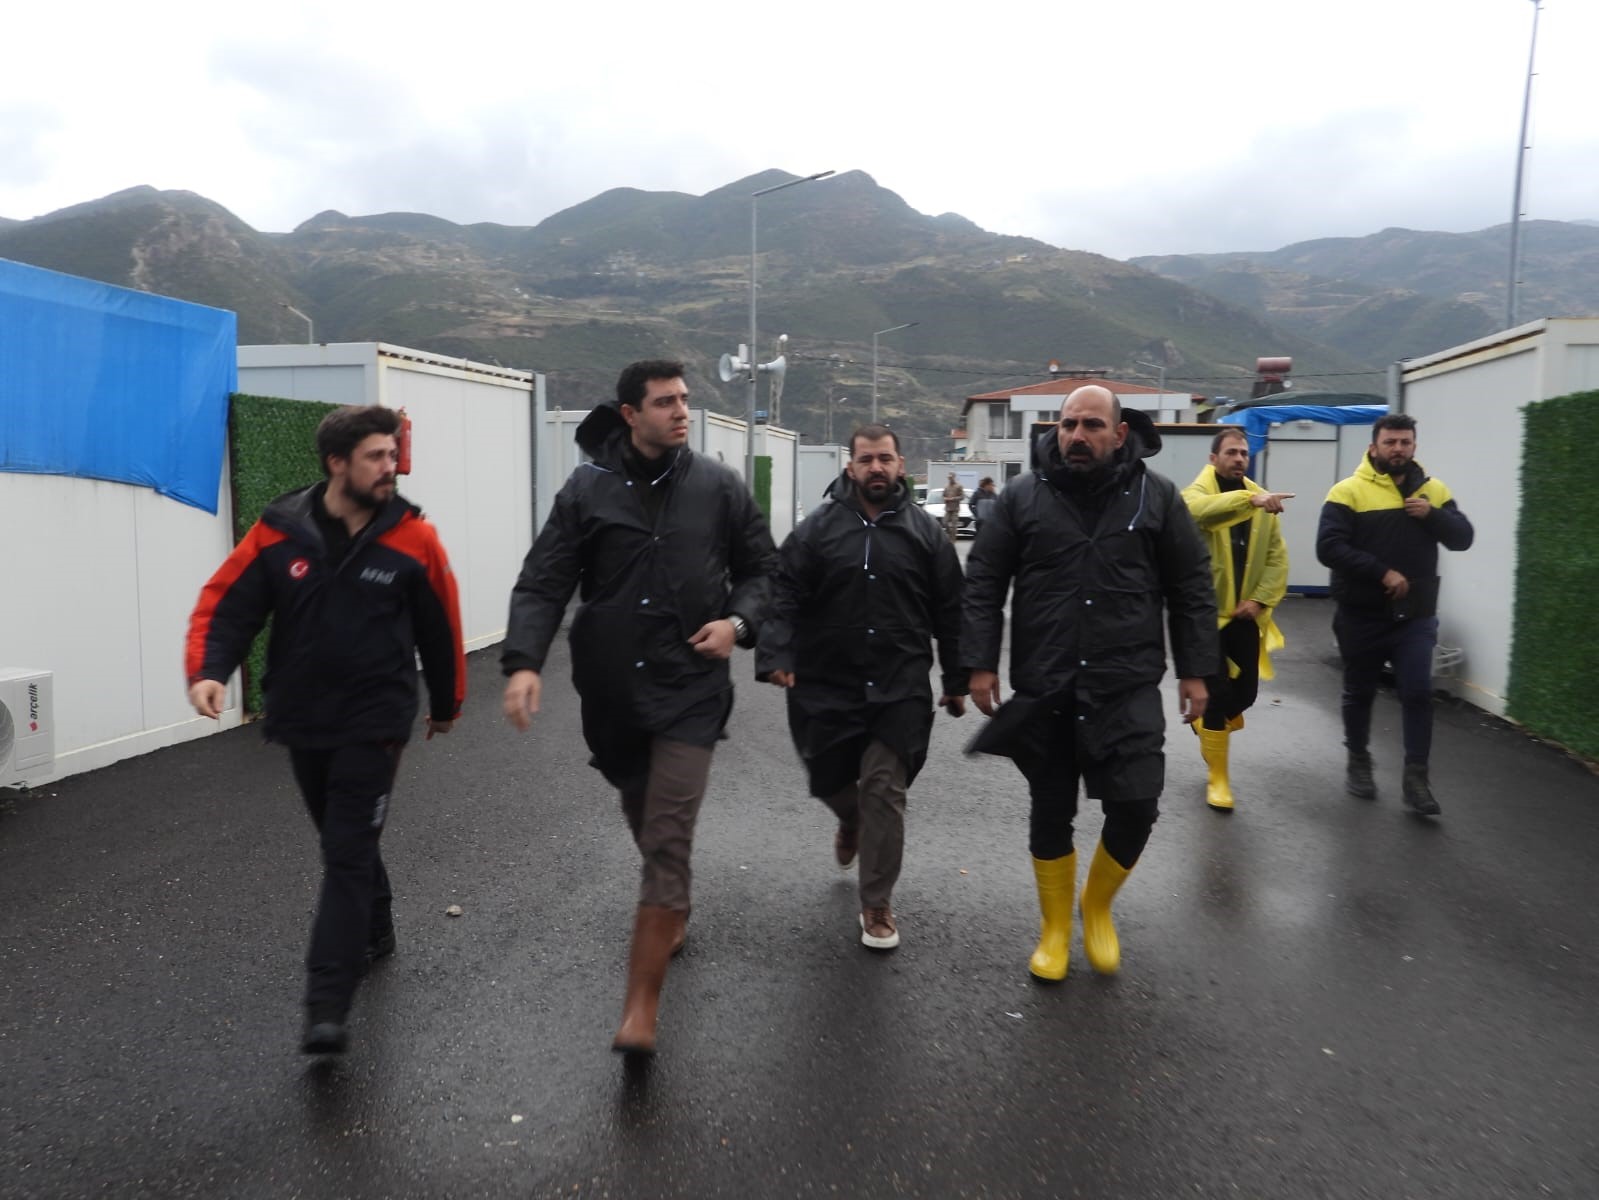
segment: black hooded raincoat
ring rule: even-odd
[[[737,613],[755,637],[765,612],[776,552],[764,517],[739,477],[721,464],[681,447],[653,484],[634,477],[623,458],[627,430],[614,403],[598,406],[578,428],[577,442],[594,460],[576,468],[556,497],[550,517],[534,541],[513,590],[502,670],[541,669],[574,589],[582,601],[570,627],[574,683],[581,697],[584,734],[597,768],[617,787],[628,786],[648,769],[649,740],[656,735],[707,747],[717,741],[732,706],[729,661],[705,658],[688,641],[705,623]],[[654,518],[634,489],[650,486],[667,489]]]
[[[783,544],[770,613],[761,635],[756,664],[758,679],[777,669],[795,674],[795,685],[787,691],[789,724],[795,745],[810,771],[810,791],[820,797],[830,796],[857,779],[861,754],[870,738],[881,740],[907,763],[909,783],[925,762],[934,712],[930,676],[933,663],[932,639],[937,637],[944,695],[964,695],[968,690],[958,651],[962,578],[958,557],[939,523],[918,505],[903,482],[874,521],[861,508],[853,482],[842,474],[828,491],[831,501],[808,515]]]
[[[1212,671],[1218,655],[1214,594],[1208,554],[1177,487],[1142,462],[1160,450],[1160,437],[1146,414],[1129,408],[1122,414],[1130,430],[1109,471],[1085,503],[1065,492],[1067,477],[1054,430],[1042,435],[1034,451],[1039,467],[1008,485],[991,508],[968,559],[961,644],[963,661],[971,669],[999,670],[1006,592],[1012,585],[1010,687],[1014,696],[974,740],[970,750],[1013,756],[1023,746],[1031,714],[1041,703],[1067,703],[1079,716],[1078,748],[1091,758],[1108,760],[1160,750],[1166,722],[1156,687],[1166,670],[1163,607],[1176,671],[1180,677],[1202,677]]]

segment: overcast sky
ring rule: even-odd
[[[454,221],[529,224],[614,186],[702,193],[761,169],[865,171],[924,213],[957,212],[990,229],[1115,256],[1271,248],[1312,237],[1365,234],[1390,226],[1465,231],[1508,221],[1533,10],[1532,0],[996,0],[964,5],[859,0],[780,4],[494,3],[466,0],[423,6],[290,0],[241,8],[179,0],[156,5],[27,4],[7,11],[0,81],[0,216],[23,219],[137,184],[203,193],[261,230],[285,231],[317,212],[425,211]],[[1546,0],[1541,23],[1524,212],[1531,218],[1599,219],[1599,2]]]

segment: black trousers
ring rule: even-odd
[[[1384,616],[1341,607],[1335,612],[1333,625],[1344,666],[1342,709],[1346,746],[1353,751],[1367,750],[1373,704],[1384,664],[1391,663],[1401,710],[1405,762],[1425,765],[1429,762],[1433,723],[1432,653],[1437,642],[1437,617],[1419,617],[1404,621],[1393,621]]]
[[[390,884],[378,848],[386,818],[391,790],[404,742],[356,743],[328,750],[290,749],[292,769],[309,813],[319,833],[323,878],[306,960],[307,977],[306,1008],[316,1016],[342,1020],[348,1012],[356,989],[367,968],[367,946],[392,928]]]
[[[1139,859],[1158,816],[1158,799],[1164,780],[1163,736],[1158,728],[1124,742],[1120,752],[1105,758],[1092,758],[1079,747],[1079,715],[1068,700],[1057,707],[1045,706],[1026,732],[1026,745],[1018,747],[1012,758],[1028,782],[1030,796],[1029,849],[1034,859],[1057,859],[1073,852],[1073,823],[1078,809],[1079,782],[1086,782],[1089,795],[1100,799],[1105,818],[1101,838],[1108,856],[1129,870]],[[1158,711],[1158,693],[1153,698]]]
[[[1205,679],[1209,699],[1203,724],[1206,729],[1223,730],[1228,719],[1238,716],[1252,706],[1258,697],[1261,633],[1259,625],[1254,620],[1234,619],[1219,630],[1220,660],[1218,673]],[[1229,660],[1238,666],[1239,672],[1235,677],[1230,674]]]

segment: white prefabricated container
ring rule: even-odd
[[[535,529],[533,428],[543,402],[542,375],[379,343],[239,347],[240,393],[339,404],[377,404],[406,411],[412,422],[412,471],[400,484],[401,493],[419,505],[439,530],[460,590],[463,631],[468,651],[493,644],[504,638],[510,591]]]
[[[1531,402],[1599,388],[1599,318],[1542,318],[1504,332],[1403,363],[1398,373],[1398,394],[1392,406],[1417,420],[1417,461],[1447,484],[1477,532],[1472,550],[1459,554],[1441,551],[1440,642],[1465,652],[1450,684],[1462,697],[1497,714],[1504,715],[1513,635],[1516,534],[1521,506],[1522,409]]]
[[[829,489],[842,472],[848,460],[848,449],[844,446],[830,443],[819,445],[802,445],[798,447],[798,475],[797,498],[799,508],[807,515],[820,506]]]

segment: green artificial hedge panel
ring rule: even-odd
[[[339,406],[331,404],[236,394],[231,398],[230,415],[231,474],[234,506],[235,542],[241,541],[269,503],[278,496],[319,480],[322,474],[315,450],[315,430],[325,415]],[[256,639],[244,664],[245,710],[253,715],[261,712],[261,686],[269,626]]]
[[[1521,507],[1518,528],[1512,653],[1506,712],[1530,730],[1590,759],[1599,759],[1599,642],[1592,632],[1599,595],[1599,477],[1594,454],[1599,445],[1599,390],[1532,403],[1525,409]]]
[[[754,456],[754,472],[755,478],[753,492],[758,505],[770,524],[771,518],[772,467],[772,457],[767,455]]]

